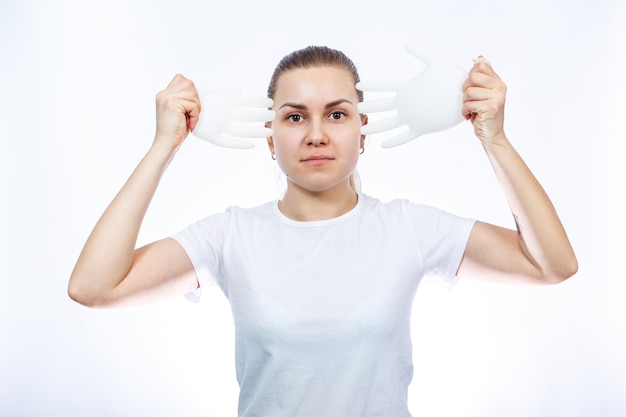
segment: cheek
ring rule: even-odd
[[[289,176],[293,162],[294,155],[298,154],[298,141],[293,139],[291,136],[286,135],[282,132],[274,130],[273,142],[274,146],[274,153],[276,156],[278,166],[285,175]]]
[[[291,152],[294,150],[296,141],[291,138],[278,130],[274,130],[273,139],[274,148],[274,152],[277,156]]]
[[[360,149],[362,142],[362,136],[360,132],[360,125],[357,126],[353,126],[345,127],[341,132],[337,132],[339,137],[345,138],[346,147],[354,147],[357,151]]]

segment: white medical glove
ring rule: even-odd
[[[222,147],[241,149],[248,149],[254,147],[255,143],[245,138],[263,138],[272,135],[272,129],[263,126],[264,122],[272,122],[275,116],[275,112],[269,109],[273,104],[272,100],[266,97],[241,95],[240,88],[220,82],[201,81],[196,83],[201,105],[199,120],[192,133],[196,137]]]
[[[358,108],[360,113],[371,113],[397,110],[394,115],[364,125],[361,130],[362,134],[378,133],[405,126],[409,129],[387,139],[381,144],[382,148],[390,148],[404,144],[425,134],[446,130],[464,121],[461,111],[463,99],[462,86],[468,73],[460,66],[441,56],[412,44],[407,44],[406,48],[410,54],[425,64],[425,68],[413,78],[404,81],[384,80],[375,80],[359,82],[356,86],[360,91],[392,91],[396,93],[393,97],[372,100],[359,103]]]

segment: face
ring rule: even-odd
[[[280,76],[273,99],[276,116],[272,124],[273,136],[268,139],[269,148],[276,156],[278,164],[288,179],[288,187],[297,187],[313,192],[325,191],[346,184],[355,168],[364,139],[360,132],[362,121],[357,110],[358,96],[350,72],[344,69],[331,67],[288,70]]]

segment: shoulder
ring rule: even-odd
[[[362,200],[364,211],[376,212],[401,215],[399,214],[403,214],[412,216],[417,215],[431,216],[433,215],[446,214],[447,212],[443,210],[427,205],[410,201],[409,199],[401,198],[394,199],[384,202],[377,198],[364,194],[360,194],[359,196]]]
[[[272,214],[277,204],[277,200],[273,200],[261,204],[256,206],[251,207],[235,206],[235,205],[227,207],[223,214],[226,216],[247,218],[250,217],[260,217],[268,216]]]
[[[224,211],[208,215],[205,217],[198,220],[197,223],[210,223],[214,222],[221,223],[226,223],[235,220],[235,221],[263,217],[267,217],[272,214],[274,206],[276,206],[276,200],[272,201],[266,202],[256,206],[250,207],[237,206],[237,205],[228,206]]]
[[[387,227],[394,225],[401,227],[406,227],[423,232],[430,231],[434,233],[446,230],[454,230],[460,228],[465,229],[469,224],[473,224],[475,220],[458,215],[446,210],[435,207],[430,205],[418,203],[403,198],[395,199],[385,202],[375,198],[362,194],[363,202],[363,214],[370,220],[374,220],[383,224]]]
[[[186,234],[205,235],[210,235],[214,236],[222,234],[228,234],[232,228],[240,228],[252,222],[270,218],[272,215],[273,206],[276,205],[276,201],[270,201],[254,207],[229,206],[224,211],[208,215],[195,221],[176,234],[177,236]]]

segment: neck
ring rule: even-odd
[[[283,198],[279,202],[279,209],[285,216],[293,220],[300,221],[315,221],[326,220],[338,217],[346,213],[354,208],[358,200],[357,194],[350,186],[347,182],[329,190],[314,192],[302,189],[289,184],[286,192]]]

